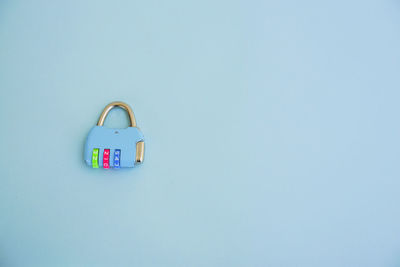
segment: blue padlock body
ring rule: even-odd
[[[92,155],[93,149],[98,148],[99,150],[99,160],[98,158],[99,168],[103,168],[103,155],[104,149],[110,149],[110,157],[109,161],[110,167],[114,167],[114,157],[116,148],[120,150],[119,161],[119,167],[135,167],[136,151],[136,143],[140,141],[144,141],[143,133],[136,127],[130,127],[123,129],[115,129],[102,126],[94,126],[88,134],[85,146],[84,157],[86,163],[90,166],[92,166]]]

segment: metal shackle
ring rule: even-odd
[[[111,103],[106,106],[101,114],[97,124],[97,126],[103,126],[105,120],[107,116],[111,109],[115,108],[113,107],[118,107],[122,108],[127,111],[128,114],[130,119],[130,126],[128,127],[136,127],[136,122],[134,114],[130,106],[123,102],[117,101]]]

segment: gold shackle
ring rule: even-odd
[[[130,127],[136,127],[136,122],[134,114],[130,106],[123,102],[118,101],[110,103],[106,106],[101,114],[97,124],[97,126],[103,126],[106,117],[110,111],[112,109],[115,107],[120,107],[127,111],[128,114],[130,119]]]

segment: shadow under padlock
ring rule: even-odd
[[[113,102],[106,106],[99,118],[97,125],[92,128],[88,135],[85,146],[84,159],[86,163],[94,168],[104,167],[105,169],[114,168],[134,167],[143,162],[144,156],[144,139],[143,135],[138,127],[136,127],[136,122],[134,114],[132,110],[128,104],[121,102]],[[127,112],[130,120],[130,125],[126,128],[108,128],[104,126],[104,122],[108,114],[113,107],[121,107]]]

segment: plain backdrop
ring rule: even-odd
[[[168,1],[20,1],[2,0],[0,7],[0,266],[325,266],[400,266],[400,122],[400,3],[394,0],[318,1],[205,0],[199,1],[172,0]],[[105,106],[116,99],[131,104],[146,139],[145,163],[139,168],[117,171],[88,168],[83,162],[83,148],[86,136]],[[127,117],[121,109],[112,111],[106,122],[107,127],[123,128],[128,125]]]

